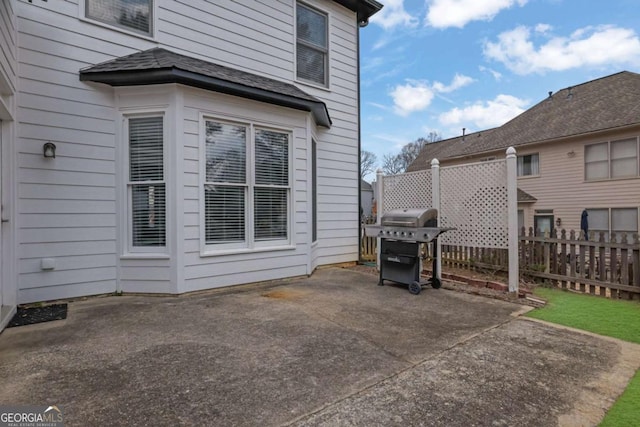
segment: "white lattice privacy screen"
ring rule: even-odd
[[[441,208],[439,214],[439,226],[458,228],[442,235],[441,242],[447,244],[491,248],[508,248],[507,167],[505,159],[496,161],[484,162],[458,166],[444,167],[440,168],[440,196]]]
[[[383,213],[392,209],[421,208],[428,208],[432,207],[432,174],[431,169],[397,175],[384,176],[383,181],[384,202]]]

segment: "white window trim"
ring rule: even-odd
[[[124,34],[151,41],[156,41],[158,20],[158,0],[152,0],[151,16],[151,30],[150,34],[144,34],[127,28],[114,25],[88,17],[86,15],[86,0],[78,0],[79,6],[79,14],[78,16],[79,20],[99,27],[120,32]]]
[[[276,126],[245,118],[229,117],[204,113],[200,113],[199,162],[199,201],[200,255],[204,257],[213,256],[297,249],[293,243],[295,230],[294,225],[295,204],[294,200],[295,190],[294,186],[293,161],[294,146],[293,129]],[[213,121],[246,126],[248,131],[246,156],[247,164],[246,170],[247,174],[245,214],[245,242],[206,244],[205,194],[204,189],[206,182],[206,121]],[[254,234],[254,203],[255,173],[253,161],[255,157],[255,146],[254,141],[256,128],[286,133],[289,135],[288,159],[289,168],[288,174],[287,239],[256,241]]]
[[[299,1],[295,0],[295,12],[293,18],[293,44],[294,48],[293,57],[294,58],[293,81],[300,84],[329,92],[331,91],[331,53],[331,34],[332,18],[330,13],[324,9],[313,5],[313,6],[303,1]],[[297,8],[298,4],[325,15],[327,20],[326,37],[327,42],[326,51],[326,65],[325,74],[326,78],[325,84],[322,84],[308,80],[298,78],[297,73],[297,46],[298,42],[297,31]]]
[[[168,151],[167,135],[170,131],[167,121],[167,114],[165,110],[145,109],[136,111],[130,110],[122,114],[121,124],[122,160],[123,169],[119,171],[122,177],[121,194],[123,218],[122,237],[123,247],[120,259],[149,258],[157,257],[163,259],[169,256],[171,241],[169,230],[171,222],[169,204],[171,193],[169,182]],[[130,166],[129,151],[129,138],[128,131],[130,118],[143,118],[146,117],[163,117],[163,180],[165,187],[165,246],[146,247],[134,246],[132,233],[133,227],[131,197],[131,184],[129,173]]]
[[[598,182],[605,181],[634,179],[640,176],[640,169],[639,165],[640,161],[640,143],[639,145],[640,138],[637,136],[631,136],[627,138],[620,138],[597,142],[584,145],[583,152],[584,152],[583,167],[584,172],[583,174],[584,182]],[[630,140],[635,138],[636,142],[636,174],[617,177],[612,177],[612,167],[611,148],[611,144],[618,141]],[[608,177],[604,178],[587,179],[587,172],[586,151],[588,147],[602,144],[607,144]]]

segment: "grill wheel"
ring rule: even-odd
[[[410,284],[408,289],[411,294],[417,295],[421,293],[422,288],[419,282],[415,281]]]

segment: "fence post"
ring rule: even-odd
[[[431,161],[432,183],[432,208],[438,209],[437,210],[439,218],[438,221],[438,227],[442,226],[440,217],[442,215],[440,203],[440,170],[439,161],[435,158]],[[441,281],[442,279],[442,249],[441,240],[439,237],[436,243],[438,257],[436,262],[437,270],[437,279]]]
[[[517,292],[519,286],[518,243],[517,216],[517,160],[516,151],[513,147],[509,147],[506,151],[507,177],[507,184],[508,230],[508,237],[509,289],[510,292]]]
[[[381,226],[381,218],[384,213],[384,182],[383,184],[384,175],[382,169],[377,169],[376,174],[376,225]],[[378,236],[376,239],[376,267],[379,272],[381,265],[380,259],[381,241]]]

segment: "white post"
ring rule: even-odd
[[[510,292],[517,292],[519,285],[519,268],[518,249],[519,241],[518,234],[517,211],[517,160],[516,151],[513,147],[509,147],[506,151],[507,175],[507,190],[508,222],[508,237],[509,289]]]
[[[384,182],[383,184],[384,175],[382,170],[378,169],[376,172],[376,225],[381,226],[381,218],[384,212]],[[381,240],[378,236],[377,240],[376,251],[376,266],[378,271],[380,270],[381,262],[380,263],[381,244]]]
[[[432,206],[430,207],[437,209],[438,215],[438,226],[441,227],[440,218],[442,213],[440,203],[440,170],[439,161],[435,158],[431,161],[432,183]],[[441,256],[442,252],[441,247],[441,241],[439,237],[436,244],[438,256],[436,263],[437,269],[437,273],[436,278],[441,281],[443,276],[441,275],[442,269]]]

